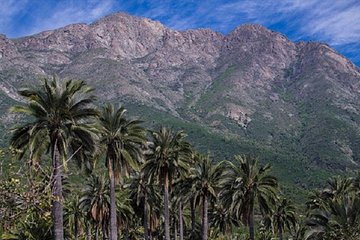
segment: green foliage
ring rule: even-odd
[[[49,175],[50,171],[48,169],[42,170],[38,169],[37,171],[33,170],[29,172],[19,172],[16,174],[12,173],[9,178],[0,180],[0,210],[1,222],[0,229],[3,229],[3,239],[18,239],[22,240],[29,239],[35,240],[38,239],[53,239],[51,215],[51,196],[50,187],[48,184]]]
[[[171,184],[173,180],[177,174],[184,175],[189,174],[189,166],[191,150],[190,145],[185,139],[186,135],[183,131],[174,132],[170,129],[162,127],[157,131],[151,131],[151,145],[149,145],[150,151],[146,161],[143,168],[146,176],[149,178],[149,182],[153,182],[157,181],[163,184],[167,181]]]
[[[337,177],[329,180],[328,185],[325,189],[315,192],[311,199],[307,204],[309,210],[306,225],[308,226],[308,230],[305,235],[305,239],[310,239],[314,240],[319,239],[358,239],[360,236],[360,200],[358,184],[358,178],[347,178]]]
[[[65,210],[64,219],[66,239],[87,239],[91,236],[108,238],[110,229],[110,186],[108,178],[111,174],[103,164],[94,164],[94,162],[112,160],[114,170],[121,182],[115,190],[118,237],[133,239],[145,238],[145,229],[156,239],[163,239],[165,217],[161,209],[168,205],[171,222],[171,235],[175,237],[175,227],[183,219],[185,239],[191,236],[200,237],[200,219],[204,219],[205,195],[209,200],[209,239],[243,239],[254,238],[251,228],[248,235],[247,227],[253,227],[256,239],[270,239],[282,236],[297,239],[357,239],[360,235],[360,174],[353,178],[336,177],[330,179],[324,189],[308,194],[308,189],[318,186],[334,172],[316,167],[307,157],[317,152],[320,161],[340,156],[334,151],[306,148],[310,151],[300,155],[301,147],[284,133],[282,144],[273,146],[246,138],[246,133],[261,138],[277,128],[261,130],[248,129],[241,134],[218,132],[192,119],[190,114],[187,121],[166,113],[135,104],[129,106],[130,111],[141,119],[147,120],[143,125],[142,121],[125,119],[125,108],[106,105],[99,116],[98,111],[91,105],[93,98],[84,98],[91,89],[82,82],[66,82],[63,86],[54,81],[44,83],[39,90],[28,89],[20,91],[29,100],[28,105],[12,109],[31,115],[27,122],[15,130],[12,141],[13,148],[0,150],[0,239],[53,239],[52,203],[56,200],[51,191],[53,175],[46,153],[54,146],[50,144],[55,136],[59,137],[57,145],[63,157],[76,157],[82,164],[88,159],[87,172],[78,171],[70,164],[69,177],[63,175],[64,189],[63,193]],[[318,114],[320,124],[326,124],[336,129],[330,136],[357,137],[351,126],[334,117],[329,109]],[[300,113],[303,128],[318,126],[313,113],[318,108],[303,102]],[[224,79],[234,71],[235,65],[228,68],[209,90],[209,98],[213,88],[221,88]],[[314,136],[302,134],[298,141],[317,141]],[[71,92],[84,88],[84,92],[70,101]],[[313,129],[315,136],[322,136],[324,128]],[[319,141],[320,146],[330,149],[332,143]],[[25,162],[15,164],[15,155],[20,155]],[[150,130],[147,138],[143,126],[159,130]],[[194,148],[208,154],[194,154]],[[226,128],[236,130],[235,125],[228,124]],[[160,123],[174,128],[157,127]],[[296,96],[291,96],[286,101],[295,101]],[[99,119],[97,125],[91,124],[95,118]],[[170,197],[161,201],[166,192]],[[233,159],[233,153],[239,154]],[[307,200],[307,205],[300,204]]]
[[[145,143],[145,130],[141,126],[141,121],[137,120],[128,120],[125,116],[126,110],[123,106],[117,109],[112,105],[109,104],[103,107],[99,118],[99,126],[100,144],[105,148],[106,156],[105,164],[108,169],[113,169],[116,179],[119,179],[119,176],[126,176],[127,178],[131,169],[139,169],[139,162],[141,159],[141,154],[140,146]],[[108,166],[111,161],[112,167]]]
[[[220,95],[223,94],[223,90],[228,85],[225,81],[231,74],[235,72],[235,71],[238,67],[236,65],[232,65],[227,68],[222,74],[213,81],[211,85],[207,90],[196,103],[197,110],[202,112],[205,108],[209,113],[212,109],[212,104],[211,106],[212,101],[222,99],[225,97]]]
[[[26,88],[19,90],[19,94],[28,101],[26,105],[17,105],[12,107],[10,111],[27,115],[31,118],[31,122],[24,124],[13,129],[10,143],[11,147],[19,152],[19,158],[23,158],[26,153],[29,153],[30,164],[37,165],[43,154],[45,154],[50,148],[52,155],[57,148],[62,158],[65,167],[67,162],[67,156],[71,156],[78,160],[82,163],[86,161],[90,152],[94,151],[95,145],[92,135],[92,130],[89,124],[89,120],[97,115],[97,111],[89,105],[94,101],[95,96],[88,96],[94,90],[87,86],[85,82],[69,80],[61,84],[56,78],[50,80],[46,78],[39,89]]]

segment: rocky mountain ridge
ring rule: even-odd
[[[14,93],[14,89],[36,83],[39,76],[56,74],[61,77],[83,79],[96,88],[101,101],[125,102],[156,109],[187,122],[191,122],[215,132],[238,136],[245,141],[250,140],[273,149],[287,149],[298,153],[317,165],[343,169],[357,165],[360,161],[360,69],[344,57],[323,43],[309,42],[294,43],[281,34],[272,31],[258,24],[247,24],[239,26],[226,36],[209,29],[178,31],[166,27],[159,22],[122,13],[110,15],[91,24],[75,24],[17,39],[8,39],[5,35],[0,35],[0,97],[5,104],[0,111],[4,111],[10,102],[19,100]],[[8,118],[2,120],[5,125]]]

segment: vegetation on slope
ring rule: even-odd
[[[350,178],[340,177],[332,178],[323,189],[311,193],[307,204],[295,206],[288,198],[290,194],[294,198],[299,192],[288,193],[290,185],[282,185],[283,180],[299,185],[304,177],[314,184],[327,177],[329,173],[313,168],[307,160],[289,152],[271,149],[231,135],[222,135],[200,125],[180,120],[160,112],[146,111],[140,106],[130,106],[135,115],[147,116],[155,122],[148,123],[156,131],[149,131],[147,141],[139,121],[127,119],[124,108],[115,109],[110,104],[104,110],[101,118],[93,118],[99,114],[95,106],[81,94],[77,97],[72,92],[87,86],[82,82],[68,82],[64,85],[58,85],[54,79],[49,84],[45,82],[40,89],[21,91],[30,100],[22,107],[15,108],[33,116],[13,132],[12,145],[9,150],[0,152],[1,167],[0,192],[0,239],[96,239],[100,237],[114,239],[217,239],[281,239],[289,237],[296,239],[357,239],[360,233],[360,175]],[[176,126],[177,130],[156,126],[159,118],[168,125]],[[57,161],[61,159],[70,164],[68,169]],[[19,156],[22,160],[21,167],[13,164]],[[308,164],[308,172],[304,172],[299,164]],[[45,160],[51,160],[56,169],[51,169]],[[318,179],[310,179],[314,170]],[[187,128],[189,137],[183,132],[181,128]],[[233,152],[239,153],[235,158],[231,156]],[[197,153],[209,151],[207,155]],[[48,156],[48,148],[53,154]],[[289,168],[289,158],[293,165]],[[58,182],[63,183],[63,187],[59,187]],[[82,161],[77,165],[76,159]],[[58,179],[59,172],[62,176]]]

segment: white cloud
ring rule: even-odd
[[[28,32],[27,34],[32,34],[37,33],[41,31],[58,28],[67,25],[75,23],[89,23],[111,12],[116,2],[115,0],[89,0],[87,1],[70,1],[60,2],[51,13],[47,16],[38,16],[32,28]]]
[[[266,25],[270,25],[282,22],[285,29],[295,30],[297,38],[307,37],[309,38],[313,37],[318,40],[325,41],[333,45],[338,45],[354,43],[360,41],[360,2],[357,0],[343,0],[339,1],[325,0],[284,0],[280,1],[266,0],[261,1],[246,0],[229,3],[222,5],[211,15],[218,19],[218,16],[231,19],[235,16],[242,15],[245,21],[252,21]]]
[[[7,32],[7,30],[11,28],[13,17],[20,12],[25,9],[25,7],[28,1],[26,0],[1,0],[0,15],[0,33]]]
[[[41,4],[31,15],[31,24],[18,28],[14,27],[14,19],[25,14],[29,6],[34,6],[34,2],[27,0],[1,0],[0,15],[0,32],[10,32],[13,36],[28,35],[49,29],[53,29],[73,23],[84,22],[89,23],[105,15],[115,11],[126,10],[133,14],[159,20],[169,27],[183,30],[191,28],[206,27],[225,33],[239,25],[248,22],[259,23],[281,31],[289,36],[292,40],[309,39],[326,42],[336,47],[349,45],[356,49],[360,40],[360,0],[234,0],[223,3],[217,0],[196,1],[190,0],[179,1],[173,0],[134,0],[130,1],[122,0],[63,0],[55,2],[45,2],[44,5],[56,5],[45,10],[41,8]]]
[[[205,27],[210,27],[222,32],[226,32],[244,22],[254,22],[269,26],[279,23],[283,24],[282,30],[291,32],[291,39],[311,39],[325,41],[333,45],[339,45],[348,44],[360,41],[360,2],[356,0],[342,0],[336,1],[328,0],[241,0],[224,3],[214,0],[207,0],[206,3],[194,1],[136,0],[132,2],[113,0],[83,0],[79,1],[63,0],[58,3],[48,15],[39,13],[31,27],[25,30],[23,35],[36,33],[48,29],[58,28],[71,23],[84,22],[89,23],[117,9],[130,9],[137,14],[162,21],[169,27],[182,30],[190,28]],[[0,10],[0,30],[4,29],[14,15],[23,9],[28,0],[3,0],[3,6]]]
[[[311,11],[312,17],[308,23],[300,30],[311,35],[315,35],[320,37],[327,41],[331,44],[335,45],[339,45],[353,43],[360,41],[360,1],[358,5],[333,4],[335,5],[320,5],[319,8],[323,8],[325,10],[321,11],[317,10]]]

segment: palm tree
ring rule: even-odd
[[[116,194],[117,214],[117,220],[118,226],[122,226],[122,229],[126,236],[128,233],[130,224],[134,223],[135,217],[134,211],[131,205],[130,193],[129,189],[120,188],[122,189],[117,188],[122,191],[117,191]]]
[[[179,234],[180,240],[184,240],[184,227],[183,212],[183,210],[184,212],[183,205],[181,198],[178,204],[178,212],[179,216],[178,214],[179,228]]]
[[[137,212],[135,214],[141,215],[143,219],[143,227],[144,231],[143,234],[143,238],[146,240],[152,239],[153,232],[155,232],[155,230],[159,225],[160,219],[161,199],[159,186],[155,184],[149,184],[148,177],[144,174],[143,169],[139,172],[135,172],[131,177],[128,184],[124,186],[130,190],[130,197],[132,200],[133,206],[137,207],[133,209]]]
[[[306,223],[309,228],[305,235],[305,239],[359,239],[360,235],[360,231],[359,227],[360,221],[360,198],[354,193],[349,193],[348,195],[341,198],[332,200],[327,202],[327,207],[324,209],[315,209],[311,212],[309,217]]]
[[[150,210],[156,208],[160,208],[159,203],[161,200],[159,191],[158,186],[153,184],[149,184],[147,178],[142,169],[140,172],[136,172],[131,176],[129,184],[125,185],[130,191],[130,196],[133,201],[139,209],[142,209],[142,213],[139,213],[139,215],[142,215],[143,219],[144,237],[143,235],[144,240],[150,239],[152,227],[151,229],[151,222],[155,222],[159,220],[156,215],[152,214]]]
[[[360,220],[359,216],[360,212],[360,198],[358,192],[358,182],[357,178],[346,178],[338,176],[329,179],[327,188],[315,192],[307,203],[309,213],[307,222],[308,230],[306,233],[306,239],[357,239],[360,235],[360,230],[359,226]]]
[[[359,195],[360,191],[360,171],[358,171],[355,177],[351,179],[352,181],[353,191],[357,192]]]
[[[196,204],[195,199],[196,191],[193,187],[192,189],[193,181],[193,180],[195,180],[190,177],[195,175],[190,172],[194,171],[194,167],[192,167],[189,173],[183,177],[177,179],[174,183],[174,193],[177,197],[177,201],[179,206],[179,215],[182,215],[184,206],[187,202],[190,206],[191,218],[191,239],[195,239],[196,238],[195,234],[196,228]],[[196,154],[192,153],[191,157],[191,161],[189,162],[191,166],[195,166],[197,158],[194,158]],[[181,230],[184,228],[180,226],[183,222],[181,217],[179,217],[180,221],[179,225],[180,237],[181,240],[183,236],[183,234]],[[178,203],[181,202],[181,204]]]
[[[225,171],[222,181],[222,189],[220,196],[224,206],[230,206],[230,210],[238,219],[242,218],[243,222],[249,227],[249,234],[250,240],[254,240],[254,213],[255,203],[258,203],[261,213],[268,213],[270,210],[270,204],[275,202],[278,184],[276,178],[268,174],[271,168],[269,164],[262,167],[258,168],[258,160],[249,156],[235,156],[235,163],[228,162],[228,167]]]
[[[353,185],[353,180],[350,178],[343,178],[339,176],[337,176],[329,179],[327,183],[328,183],[328,187],[321,191],[323,200],[330,199],[336,199],[344,196],[350,192],[354,190]]]
[[[109,186],[108,182],[105,177],[99,177],[92,174],[87,180],[86,186],[79,201],[79,208],[84,212],[88,219],[88,221],[95,223],[96,239],[100,228],[103,230],[103,235],[106,235],[106,231],[108,223],[110,216],[110,201]],[[88,223],[88,227],[92,224]]]
[[[171,130],[162,126],[159,131],[151,131],[152,143],[150,146],[150,152],[147,161],[145,162],[144,169],[145,174],[149,177],[149,182],[154,183],[156,179],[162,184],[164,193],[164,209],[165,239],[170,240],[170,227],[169,204],[169,187],[171,184],[173,179],[177,174],[182,175],[188,172],[189,167],[188,163],[190,160],[191,153],[190,144],[183,140],[186,136],[181,130],[175,133]]]
[[[91,129],[88,121],[97,115],[97,111],[90,105],[94,101],[94,97],[88,95],[93,89],[89,87],[82,81],[77,81],[69,80],[61,84],[55,78],[50,81],[46,79],[42,84],[39,89],[21,89],[18,93],[27,100],[27,105],[16,106],[11,109],[14,112],[23,113],[31,117],[33,121],[17,128],[13,132],[11,140],[11,147],[20,152],[19,158],[23,158],[24,154],[29,150],[31,159],[34,155],[40,156],[49,149],[52,161],[53,173],[51,183],[52,187],[53,203],[54,234],[56,240],[64,240],[63,221],[63,204],[62,173],[63,165],[66,164],[66,156],[69,154],[80,160],[86,160],[89,153],[93,151],[95,144],[93,140]]]
[[[74,240],[78,240],[81,228],[81,220],[83,216],[82,215],[83,213],[79,207],[79,199],[77,194],[65,207],[65,221],[68,229],[73,229],[73,232]]]
[[[350,193],[356,191],[356,179],[348,178],[343,178],[339,176],[330,178],[327,182],[327,187],[320,190],[316,190],[312,192],[307,203],[306,203],[308,211],[316,209],[326,209],[327,205],[330,201],[342,198],[346,196]]]
[[[232,234],[231,233],[233,226],[239,227],[238,223],[233,217],[231,212],[224,206],[222,204],[219,200],[211,209],[209,213],[209,223],[210,221],[212,227],[218,232],[216,233],[220,233],[224,236],[228,236]]]
[[[279,236],[279,240],[283,240],[283,232],[285,228],[285,226],[288,230],[295,229],[297,221],[296,219],[295,212],[295,208],[290,201],[284,198],[280,200],[279,200],[277,204],[274,212],[272,215],[272,221],[274,225],[274,226],[277,230],[278,236]]]
[[[175,208],[179,212],[173,214],[177,215],[176,221],[177,219],[179,226],[179,236],[180,240],[184,240],[184,205],[188,202],[193,202],[192,184],[192,180],[190,177],[190,173],[192,169],[191,169],[189,173],[185,176],[179,177],[174,181],[173,186],[173,190],[172,192],[174,196],[173,200],[173,204]],[[195,238],[192,235],[191,238]]]
[[[208,214],[209,202],[210,198],[216,199],[217,195],[216,189],[219,185],[220,180],[222,175],[222,162],[220,162],[215,165],[213,165],[211,160],[209,156],[199,154],[195,154],[195,166],[189,178],[192,179],[192,190],[195,194],[194,198],[196,203],[202,201],[202,239],[207,240],[208,238],[209,227],[208,226]]]
[[[138,161],[140,161],[142,152],[141,151],[140,146],[145,143],[145,130],[140,125],[141,121],[135,120],[129,120],[125,118],[126,109],[123,106],[117,109],[112,105],[108,104],[102,108],[102,111],[99,120],[101,141],[99,142],[106,148],[106,166],[108,170],[110,182],[110,240],[116,240],[118,235],[117,230],[116,202],[115,189],[116,182],[121,181],[120,176],[128,175],[131,168],[138,168]]]

